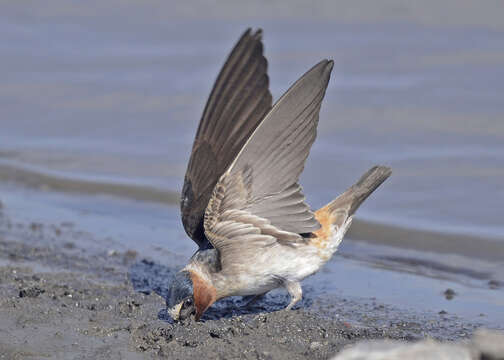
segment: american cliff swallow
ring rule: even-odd
[[[173,279],[166,302],[169,314],[176,320],[195,314],[196,321],[217,300],[230,296],[243,296],[262,295],[275,288],[284,287],[292,298],[286,309],[291,309],[302,297],[301,280],[317,272],[334,254],[351,224],[353,215],[360,205],[392,172],[387,166],[376,166],[367,171],[356,183],[327,205],[314,212],[307,205],[298,180],[316,135],[319,113],[333,66],[331,60],[323,60],[307,71],[272,107],[272,97],[268,88],[267,61],[263,55],[262,30],[253,32],[249,29],[242,36],[233,49],[218,76],[208,100],[198,127],[185,177],[181,201],[182,222],[187,233],[200,247],[188,263]]]

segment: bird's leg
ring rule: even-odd
[[[244,306],[244,307],[248,307],[256,302],[265,296],[267,292],[264,292],[264,293],[253,295],[243,296],[242,300],[246,302]]]
[[[293,281],[287,280],[284,282],[284,286],[290,295],[291,296],[291,300],[289,304],[285,309],[286,310],[291,310],[294,305],[299,302],[302,298],[302,289],[300,283],[297,281]]]

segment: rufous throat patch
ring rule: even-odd
[[[216,300],[216,290],[214,286],[206,281],[196,273],[194,271],[190,271],[190,274],[193,285],[193,291],[194,301],[196,309],[196,321],[198,321],[203,314]]]

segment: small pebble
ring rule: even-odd
[[[444,295],[447,300],[452,300],[456,294],[456,293],[453,289],[449,288],[445,290],[443,294],[444,294]]]
[[[116,250],[110,249],[109,251],[108,249],[107,255],[109,256],[113,256],[117,255],[118,252]]]
[[[490,280],[488,283],[489,288],[492,289],[498,289],[502,287],[502,283],[500,281],[496,280]]]

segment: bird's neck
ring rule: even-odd
[[[198,250],[192,257],[185,269],[190,271],[195,274],[210,286],[216,289],[217,299],[228,296],[227,292],[226,280],[224,276],[220,273],[221,267],[219,256],[217,250],[213,249],[209,249],[205,250]]]

